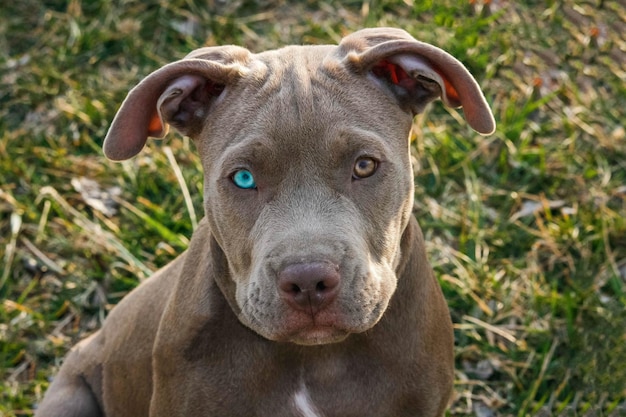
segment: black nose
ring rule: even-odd
[[[340,278],[338,266],[325,262],[312,262],[310,263],[299,263],[286,266],[278,275],[278,284],[280,296],[293,308],[310,313],[314,315],[333,301],[336,297],[338,293]]]

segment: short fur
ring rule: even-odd
[[[414,193],[408,139],[413,117],[430,101],[439,97],[449,106],[462,106],[469,124],[483,135],[494,131],[493,117],[477,84],[460,62],[439,48],[417,41],[399,29],[381,28],[361,30],[345,38],[338,46],[292,46],[255,55],[237,46],[203,48],[150,74],[130,92],[115,118],[103,146],[106,155],[115,161],[131,158],[142,149],[148,136],[163,137],[169,124],[194,140],[204,167],[205,217],[194,234],[188,250],[135,289],[111,312],[102,329],[73,348],[38,409],[36,417],[85,416],[130,417],[212,416],[397,417],[442,417],[451,397],[453,378],[453,335],[449,313],[439,286],[428,263],[422,234],[412,212]],[[257,188],[243,189],[234,184],[233,174],[243,168],[253,174]],[[374,165],[363,177],[354,166],[363,160]]]

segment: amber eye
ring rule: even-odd
[[[369,177],[374,174],[378,167],[378,162],[374,159],[370,157],[361,157],[356,160],[353,170],[353,179],[361,179]]]

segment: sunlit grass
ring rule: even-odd
[[[416,169],[416,214],[427,238],[427,250],[444,289],[455,325],[457,362],[456,397],[450,415],[507,416],[626,416],[626,133],[624,129],[626,93],[626,10],[616,2],[546,2],[527,5],[500,1],[405,1],[295,2],[271,1],[199,2],[130,2],[114,7],[111,2],[71,0],[45,3],[30,0],[2,6],[0,22],[0,381],[0,416],[31,415],[67,349],[77,340],[97,329],[110,309],[142,279],[183,251],[193,230],[193,213],[202,216],[202,171],[192,142],[172,135],[165,144],[155,141],[136,159],[118,165],[105,160],[100,149],[107,127],[129,88],[150,72],[200,46],[233,43],[258,51],[291,43],[328,43],[364,26],[398,26],[453,53],[477,75],[496,116],[499,128],[493,136],[480,138],[467,127],[460,114],[437,103],[416,119],[413,146]],[[118,186],[122,193],[110,197],[118,212],[110,216],[89,205],[75,186],[79,178],[94,180],[102,192]]]

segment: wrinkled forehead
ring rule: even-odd
[[[263,73],[262,82],[257,91],[251,92],[257,97],[260,110],[268,112],[265,117],[272,119],[272,116],[280,116],[280,121],[276,118],[277,125],[310,125],[316,114],[321,115],[324,109],[339,91],[333,80],[334,76],[333,72],[326,70],[325,65],[332,53],[334,47],[305,47],[301,46],[283,48],[275,51],[271,51],[254,56],[266,69]]]
[[[366,74],[355,74],[346,69],[335,56],[336,46],[292,46],[276,50],[252,55],[247,66],[250,70],[228,91],[223,103],[220,116],[222,128],[229,130],[232,134],[220,135],[224,146],[230,145],[229,141],[252,137],[265,136],[270,142],[281,142],[285,147],[297,141],[321,141],[328,131],[340,131],[352,126],[365,131],[371,131],[392,137],[407,136],[412,117],[398,107],[393,98],[383,92],[369,81]]]

